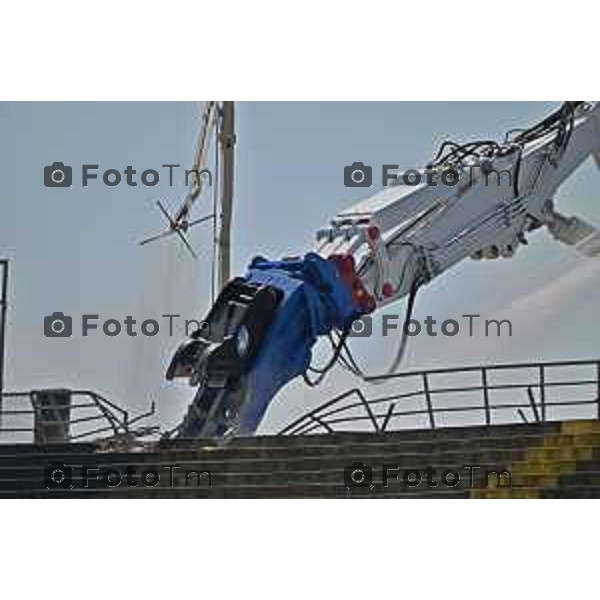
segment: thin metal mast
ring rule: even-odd
[[[234,150],[236,141],[234,115],[234,101],[223,101],[221,111],[221,127],[219,137],[219,143],[221,159],[221,200],[219,226],[216,243],[217,247],[218,267],[217,276],[218,290],[222,289],[229,280],[231,275],[231,231],[234,185]]]
[[[1,423],[2,396],[4,389],[4,372],[5,350],[6,311],[7,309],[8,283],[8,260],[4,259],[0,259],[0,266],[2,269],[0,303],[0,425]]]

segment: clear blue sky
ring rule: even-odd
[[[43,334],[43,316],[59,310],[68,314],[97,313],[103,318],[151,318],[176,311],[190,318],[202,318],[210,303],[209,265],[210,227],[201,226],[189,234],[194,247],[206,250],[200,261],[191,260],[174,239],[142,248],[136,242],[164,225],[152,202],[161,197],[174,208],[185,191],[182,183],[170,190],[164,178],[156,188],[119,186],[111,189],[95,181],[88,188],[46,189],[43,184],[43,166],[58,160],[68,164],[99,163],[101,168],[157,168],[164,163],[191,164],[198,127],[198,105],[190,103],[135,103],[0,103],[0,254],[12,260],[6,386],[10,391],[49,386],[92,388],[135,410],[143,410],[150,398],[156,399],[162,423],[176,424],[194,393],[192,389],[163,382],[165,364],[182,337],[108,338],[96,332],[88,338],[46,339]],[[365,196],[365,190],[346,190],[342,179],[343,166],[357,160],[370,164],[397,163],[407,168],[425,165],[442,139],[500,138],[507,129],[531,124],[555,108],[558,103],[238,103],[237,108],[237,164],[233,244],[235,272],[242,272],[254,253],[274,257],[303,253],[311,248],[314,233],[342,208]],[[481,338],[449,340],[418,338],[410,345],[405,368],[432,367],[502,361],[598,357],[597,312],[600,296],[598,266],[584,261],[539,231],[513,260],[481,263],[466,261],[428,286],[420,296],[415,317],[455,318],[465,313],[502,314],[514,319],[514,337],[499,343]],[[320,392],[309,392],[300,384],[291,384],[274,402],[262,430],[274,430],[317,401],[357,383],[345,374],[334,374]],[[599,172],[590,161],[560,190],[556,206],[566,214],[580,214],[600,225]],[[383,370],[394,352],[394,340],[376,338],[355,343],[356,351],[374,372]],[[210,202],[207,195],[197,214],[204,215]]]

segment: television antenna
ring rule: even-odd
[[[206,222],[213,222],[213,241],[216,251],[216,265],[217,289],[221,290],[230,279],[231,265],[231,230],[234,186],[235,112],[234,101],[209,101],[204,104],[195,158],[191,172],[189,191],[173,217],[159,199],[156,203],[158,208],[168,222],[168,228],[162,232],[146,238],[139,243],[143,245],[176,234],[192,256],[198,259],[198,255],[187,239],[186,234],[191,227]],[[209,149],[213,138],[216,143],[217,183],[214,187],[213,213],[191,220],[192,208],[204,189],[204,179],[207,175],[212,186],[212,175],[207,168]]]

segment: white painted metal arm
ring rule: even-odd
[[[546,133],[531,128],[536,137],[530,141],[519,143],[510,140],[501,144],[485,158],[468,156],[451,166],[459,176],[456,186],[444,185],[437,176],[437,185],[429,185],[423,172],[422,182],[415,186],[396,184],[338,214],[327,228],[317,233],[318,251],[324,258],[337,254],[349,254],[355,257],[359,276],[380,307],[409,293],[417,277],[424,284],[466,257],[481,258],[512,257],[519,244],[526,243],[525,233],[546,225],[557,239],[576,245],[589,256],[598,251],[597,229],[580,227],[575,235],[575,223],[571,222],[572,243],[565,239],[566,225],[554,211],[552,199],[560,185],[592,154],[597,158],[600,151],[600,103],[569,103],[573,114],[563,130],[557,126]],[[562,223],[562,237],[557,232],[558,223]]]

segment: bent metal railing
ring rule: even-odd
[[[95,392],[87,390],[64,390],[35,390],[20,392],[6,392],[1,394],[0,417],[0,443],[49,443],[60,438],[66,442],[82,442],[93,441],[124,435],[143,435],[153,432],[155,428],[136,428],[142,420],[154,414],[155,408],[153,403],[149,411],[132,419],[127,411]],[[60,403],[48,401],[53,395],[66,400]],[[55,439],[44,439],[50,435]]]
[[[369,431],[377,433],[402,429],[431,428],[452,426],[488,425],[519,422],[542,422],[566,419],[591,418],[600,419],[600,359],[588,360],[493,365],[418,371],[369,378],[363,389],[352,389],[307,412],[280,431],[280,435],[296,435],[356,431]],[[372,393],[374,397],[367,397],[366,392]]]

